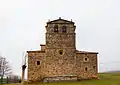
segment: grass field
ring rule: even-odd
[[[51,83],[37,84],[24,84],[27,85],[120,85],[120,73],[100,73],[99,76],[99,80],[88,80],[73,82],[65,82]],[[9,84],[10,85],[16,85],[14,84]],[[7,84],[7,85],[8,85],[8,84]]]

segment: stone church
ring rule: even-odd
[[[80,51],[76,49],[76,35],[75,31],[76,27],[74,22],[72,21],[70,21],[59,18],[59,19],[47,22],[45,27],[46,29],[45,38],[46,36],[46,44],[40,44],[41,48],[40,50],[32,51],[27,51],[28,55],[28,82],[43,82],[60,81],[70,81],[86,79],[98,79],[98,75],[97,54],[99,53],[95,52],[92,52]]]

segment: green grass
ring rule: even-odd
[[[100,73],[99,76],[99,80],[86,80],[74,82],[65,82],[51,83],[37,84],[24,84],[27,85],[120,85],[120,73]],[[11,85],[16,85],[14,84],[8,84]]]

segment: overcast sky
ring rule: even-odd
[[[94,51],[99,52],[99,70],[100,72],[104,71],[113,70],[120,70],[120,17],[120,0],[0,0],[0,55],[4,56],[5,57],[9,60],[14,73],[20,75],[21,73],[21,69],[23,52],[27,51],[28,50],[36,50],[40,49],[40,43],[44,44],[45,42],[45,26],[48,19],[52,20],[57,19],[60,17],[64,19],[71,20],[71,19],[75,22],[76,28],[76,43],[77,49],[81,50]]]

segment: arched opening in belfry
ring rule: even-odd
[[[55,25],[54,28],[54,32],[58,32],[58,25]]]
[[[62,27],[62,32],[65,33],[67,32],[67,27],[65,26]]]

